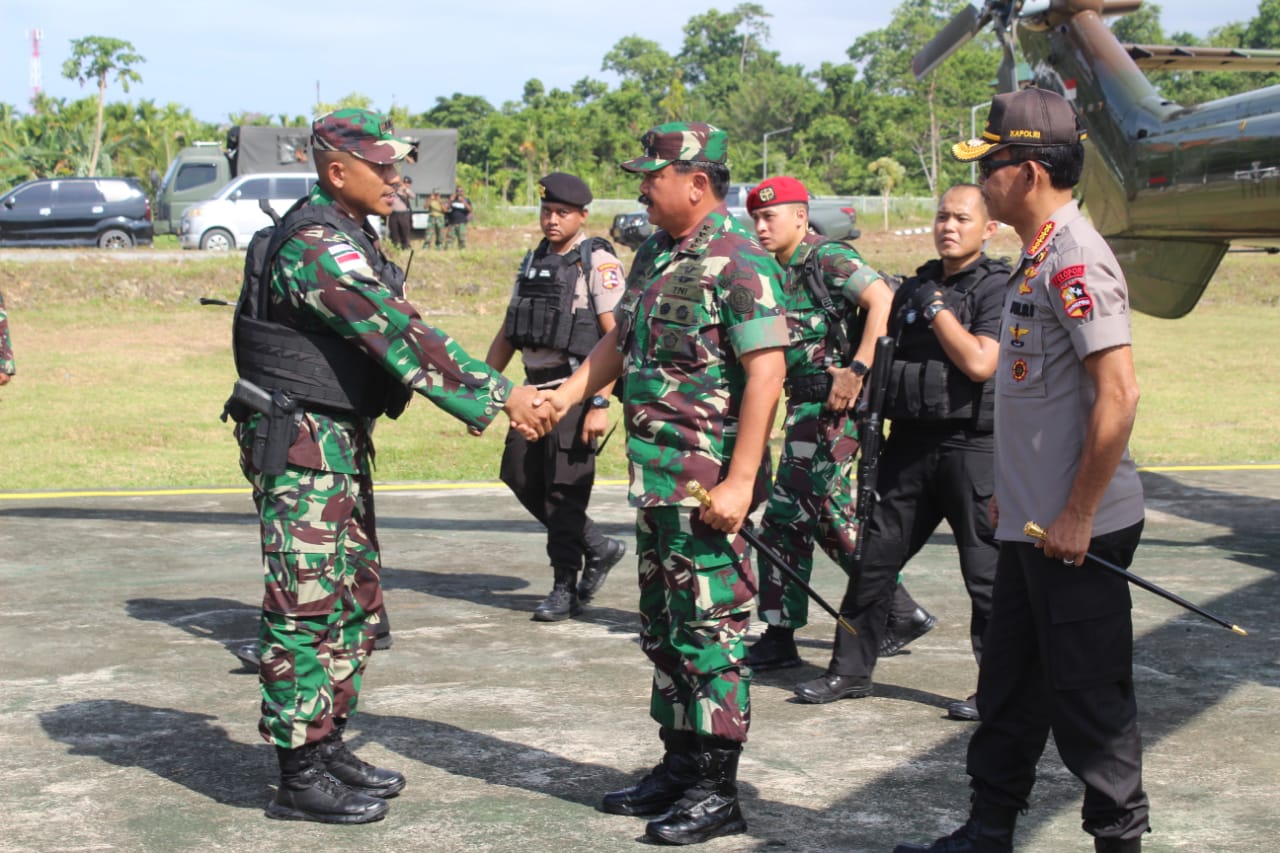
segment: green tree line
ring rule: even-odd
[[[389,110],[397,127],[450,127],[459,130],[459,180],[471,189],[488,187],[491,197],[532,204],[536,178],[555,169],[582,174],[602,197],[631,195],[636,183],[616,166],[637,153],[637,138],[651,125],[668,120],[706,120],[729,131],[731,165],[737,178],[762,174],[763,134],[788,128],[769,137],[767,172],[797,175],[817,194],[880,194],[889,179],[894,194],[924,195],[967,176],[968,169],[943,156],[947,144],[969,133],[972,106],[991,99],[1000,54],[993,38],[984,32],[922,82],[910,71],[911,58],[967,0],[903,0],[887,27],[858,36],[847,50],[848,61],[811,68],[785,62],[770,46],[770,13],[761,3],[743,2],[724,12],[712,9],[688,18],[677,54],[637,35],[623,37],[602,56],[601,70],[617,74],[616,86],[587,77],[564,90],[528,79],[520,99],[496,107],[480,96],[454,92],[420,113],[397,105]],[[0,103],[0,188],[40,176],[110,174],[138,177],[152,191],[176,150],[197,140],[220,141],[231,124],[306,124],[312,116],[238,114],[222,125],[199,120],[183,104],[107,100],[109,89],[143,81],[146,60],[125,40],[91,36],[72,41],[73,55],[63,66],[63,76],[96,86],[97,96],[71,100],[40,95],[27,110]],[[1260,0],[1257,15],[1248,22],[1226,23],[1202,38],[1186,33],[1164,34],[1158,3],[1112,22],[1122,41],[1245,48],[1280,48],[1280,0]],[[1180,103],[1195,103],[1280,82],[1280,74],[1162,72],[1150,76],[1165,96]],[[316,105],[315,114],[340,106],[383,107],[354,92],[336,103]]]

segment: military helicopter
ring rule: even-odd
[[[1071,100],[1088,134],[1086,166],[1080,188],[1089,215],[1111,246],[1126,273],[1132,308],[1161,318],[1181,317],[1193,309],[1232,242],[1261,247],[1280,248],[1280,85],[1191,106],[1181,106],[1160,96],[1139,67],[1280,70],[1280,52],[1121,45],[1101,17],[1135,11],[1141,3],[1122,0],[990,0],[980,10],[971,5],[960,11],[913,59],[913,73],[922,78],[990,23],[1004,51],[997,82],[1002,92],[1015,87],[1015,34],[1036,86],[1058,92]]]

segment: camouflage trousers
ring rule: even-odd
[[[335,720],[344,720],[356,712],[363,671],[377,634],[382,597],[371,479],[367,474],[352,475],[288,466],[282,474],[268,477],[250,468],[242,453],[242,469],[252,485],[260,523],[265,587],[259,636],[261,708],[259,728],[264,739],[282,747],[296,748],[323,738],[331,731]]]
[[[432,248],[439,249],[443,248],[443,243],[445,230],[444,219],[443,215],[429,215],[428,222],[423,246],[424,250]]]
[[[783,450],[772,492],[763,515],[761,537],[774,551],[791,560],[791,567],[807,582],[812,575],[815,541],[848,576],[853,574],[852,558],[857,529],[855,521],[854,462],[859,447],[856,423],[846,414],[825,412],[821,403],[802,403],[788,407]],[[807,624],[808,596],[768,561],[762,561],[759,607],[760,618],[770,625],[796,629]]]
[[[749,726],[749,698],[750,670],[741,664],[755,583],[744,539],[721,534],[694,517],[696,509],[679,505],[639,509],[636,526],[640,594],[641,648],[654,664],[650,714],[661,726],[745,743]]]
[[[449,248],[456,239],[459,249],[466,249],[466,239],[467,223],[463,223],[451,224],[446,226],[444,242],[444,248]]]

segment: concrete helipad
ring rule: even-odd
[[[261,816],[276,777],[273,753],[256,734],[256,681],[228,651],[255,634],[260,581],[255,522],[248,493],[0,499],[0,641],[5,649],[0,704],[0,850],[625,851],[637,849],[644,822],[597,811],[602,792],[627,784],[659,757],[656,727],[646,716],[650,669],[636,645],[634,562],[630,553],[583,617],[557,625],[530,622],[529,613],[550,587],[541,530],[503,489],[440,486],[384,487],[377,498],[395,646],[373,656],[352,741],[362,756],[405,771],[410,783],[383,822],[358,828],[275,822]],[[1280,470],[1145,473],[1149,520],[1134,570],[1251,630],[1242,638],[1145,593],[1135,591],[1136,659],[1153,827],[1145,848],[1154,851],[1275,851],[1280,819]],[[962,820],[968,799],[962,757],[972,726],[943,718],[945,702],[971,693],[976,674],[967,643],[967,606],[949,535],[938,535],[906,572],[913,594],[940,617],[940,625],[903,655],[881,663],[874,697],[815,707],[792,702],[791,686],[825,667],[833,622],[820,612],[802,633],[805,668],[757,675],[752,691],[754,727],[740,770],[749,834],[710,842],[700,850],[889,851],[897,840],[932,838]],[[1079,828],[1079,787],[1049,747],[1031,811],[1019,824],[1019,850],[1092,850]],[[635,543],[623,487],[599,487],[592,511],[608,533]],[[838,601],[844,577],[821,560],[814,585]]]

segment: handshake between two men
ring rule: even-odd
[[[577,370],[556,388],[543,389],[532,386],[522,386],[512,390],[505,408],[513,428],[528,440],[537,440],[550,432],[570,408],[611,385],[622,374],[623,358],[616,348],[617,332],[616,327],[605,334]],[[593,432],[603,432],[593,424]],[[584,438],[595,438],[600,436],[592,435]]]

